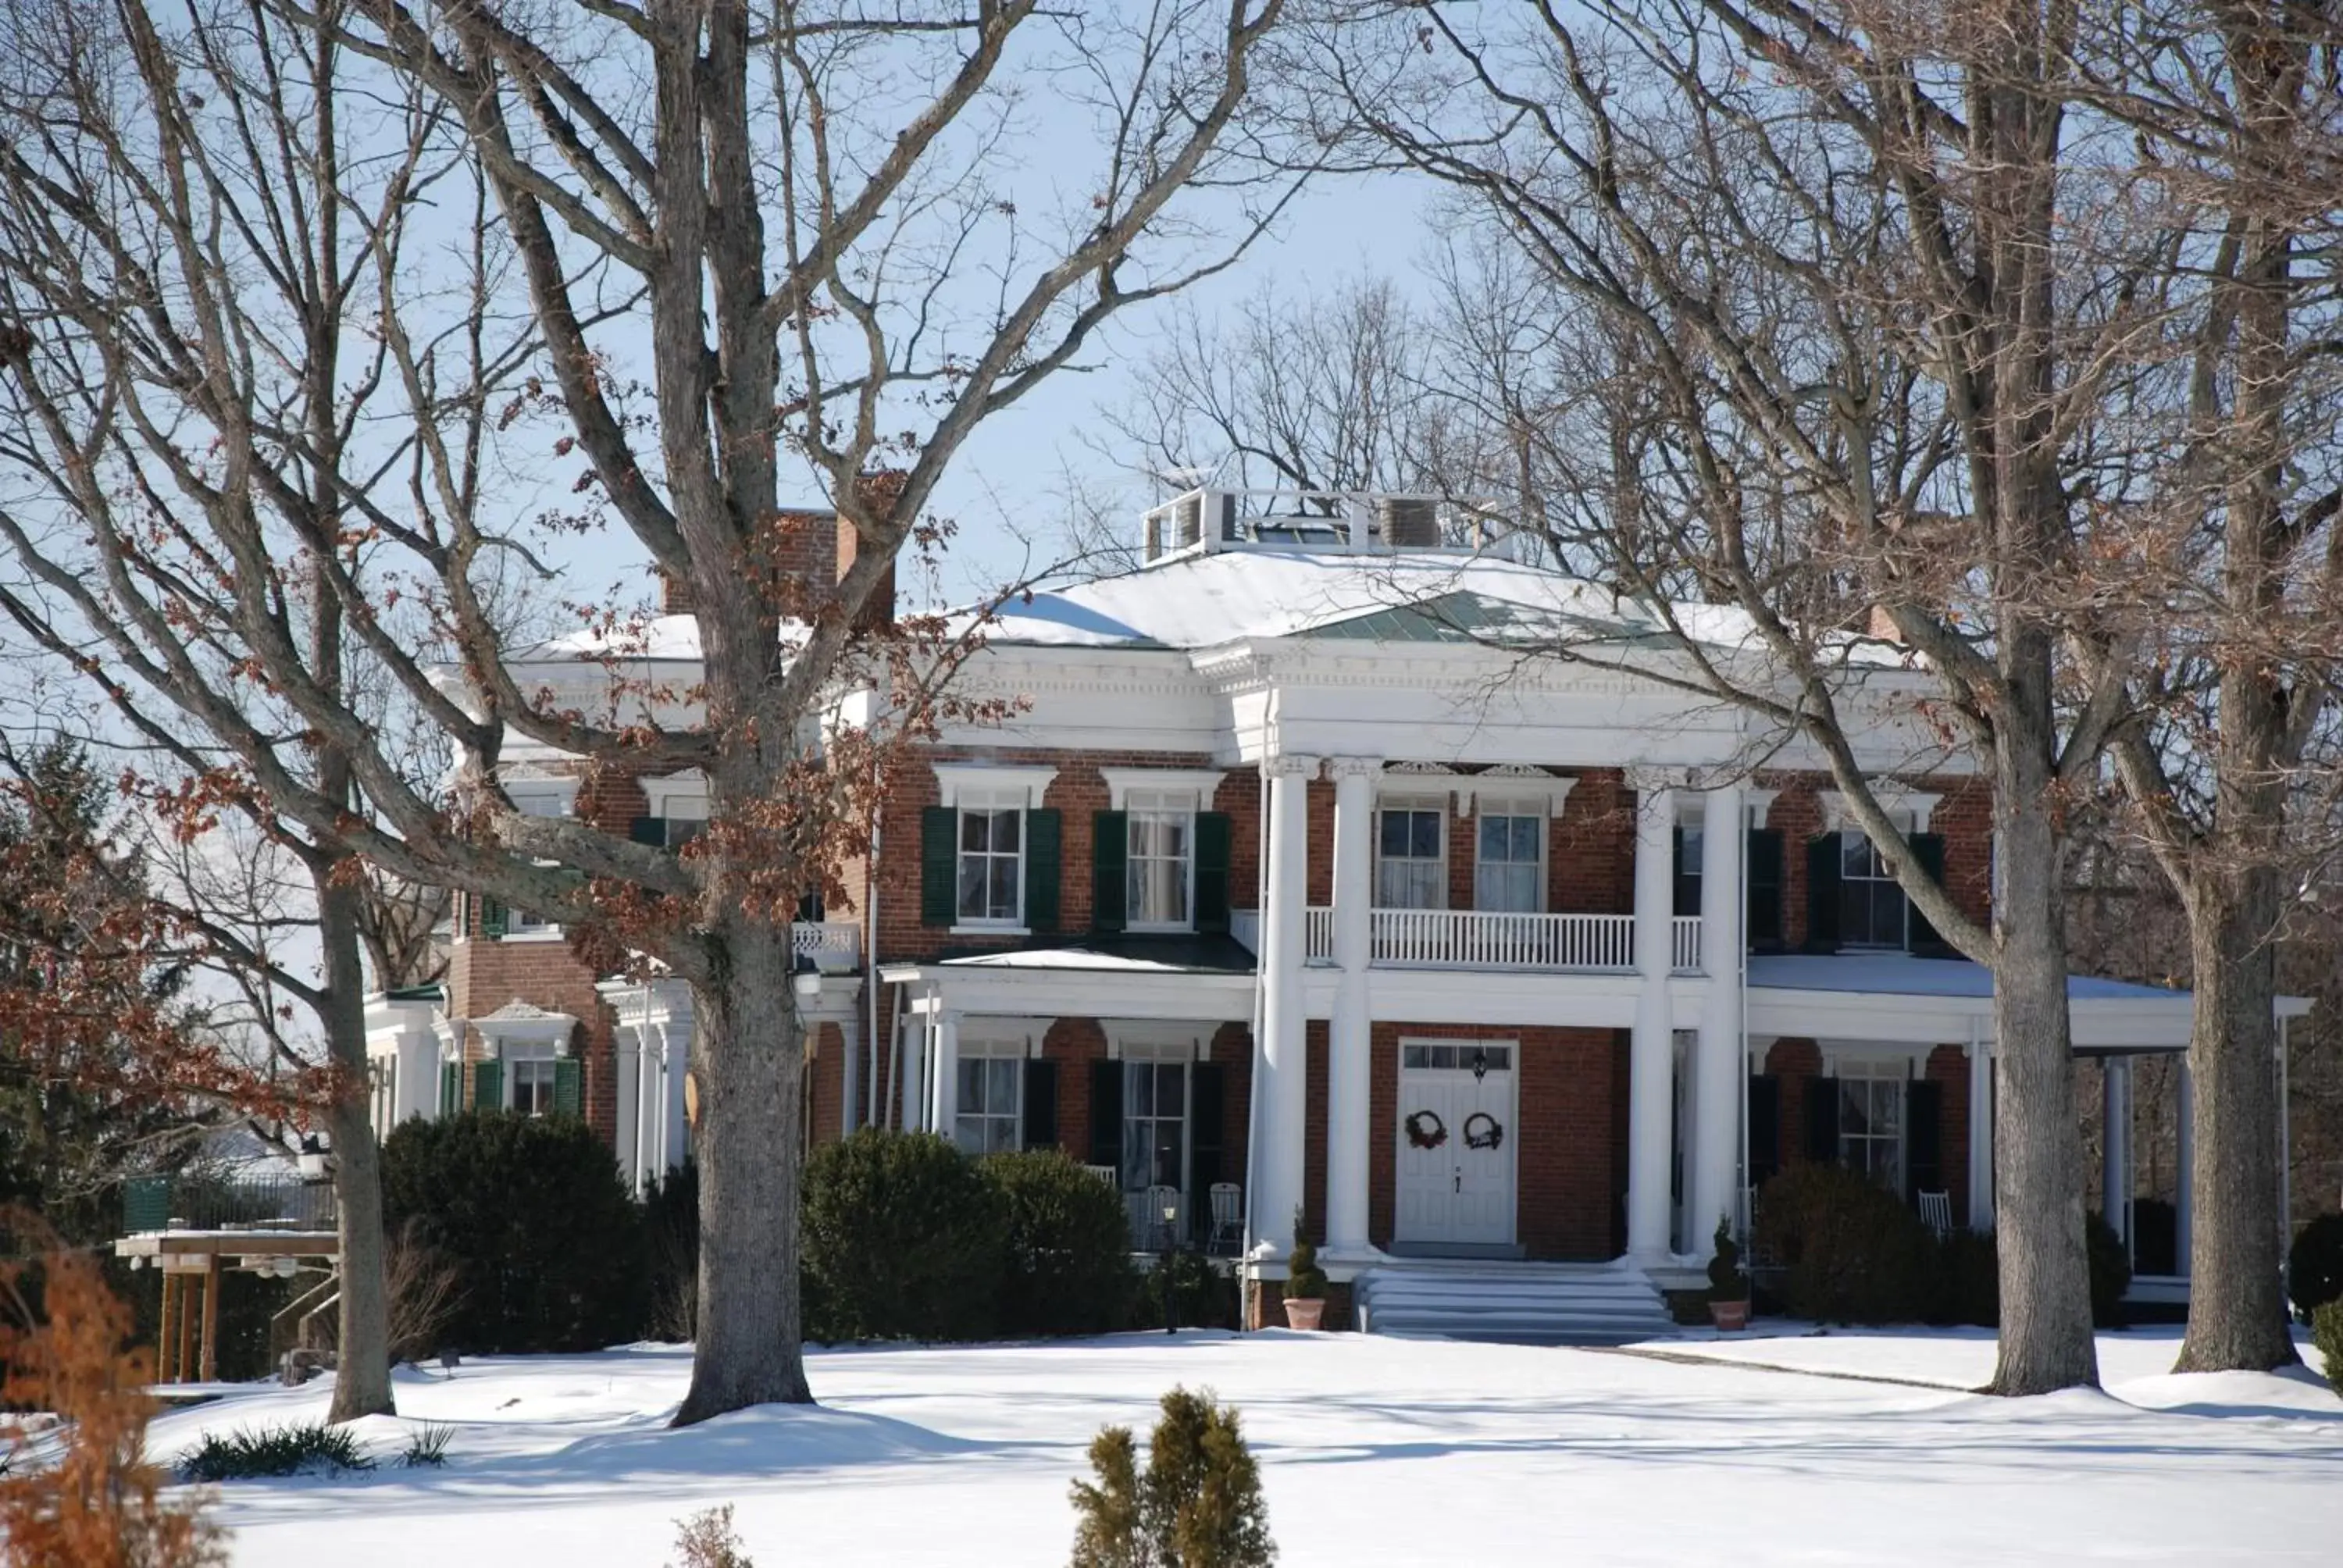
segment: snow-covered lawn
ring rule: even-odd
[[[2343,1546],[2343,1403],[2310,1376],[2168,1377],[2177,1330],[2103,1336],[2107,1392],[2010,1402],[1960,1392],[1990,1372],[1986,1334],[1868,1333],[1655,1341],[1666,1357],[1334,1335],[1136,1335],[1063,1344],[836,1352],[812,1360],[821,1409],[757,1411],[679,1432],[662,1429],[687,1381],[687,1352],[661,1347],[465,1363],[452,1375],[404,1373],[397,1389],[403,1419],[362,1423],[370,1448],[394,1454],[423,1420],[456,1426],[446,1468],[227,1486],[220,1496],[237,1564],[656,1568],[668,1561],[677,1517],[727,1501],[759,1568],[810,1563],[1062,1563],[1072,1524],[1065,1493],[1101,1424],[1147,1422],[1157,1396],[1174,1383],[1208,1386],[1239,1405],[1263,1470],[1272,1527],[1286,1564],[1806,1563],[2335,1562]],[[156,1452],[176,1455],[206,1430],[315,1417],[326,1397],[315,1387],[247,1392],[157,1421]]]

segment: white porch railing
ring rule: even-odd
[[[825,974],[850,973],[860,967],[860,926],[850,922],[827,921],[799,921],[792,926],[792,951],[797,957],[810,960],[817,970]]]
[[[1309,961],[1331,960],[1333,956],[1333,910],[1329,907],[1312,907],[1305,911],[1305,959]]]
[[[1702,971],[1702,920],[1698,917],[1672,917],[1672,941],[1671,957],[1672,971],[1677,973],[1697,973]]]
[[[1564,971],[1629,971],[1634,967],[1632,916],[1390,909],[1371,911],[1371,962],[1380,966]],[[1318,962],[1332,959],[1332,910],[1322,907],[1308,910],[1308,958]]]

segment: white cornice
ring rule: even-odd
[[[1211,809],[1215,792],[1226,773],[1217,769],[1172,769],[1133,768],[1102,768],[1100,771],[1110,790],[1110,809],[1124,810],[1129,790],[1190,791],[1196,796],[1200,809]]]
[[[982,791],[1009,797],[1022,793],[1030,809],[1040,804],[1047,787],[1059,771],[1051,766],[1019,766],[960,762],[933,764],[940,789],[940,804],[947,808],[956,806],[962,792]]]
[[[1913,789],[1894,783],[1874,782],[1869,789],[1882,809],[1893,815],[1900,810],[1911,812],[1914,832],[1928,832],[1933,811],[1941,799],[1941,795]],[[1825,831],[1861,830],[1843,793],[1835,790],[1817,791],[1817,800],[1823,817]]]
[[[665,818],[669,815],[669,804],[672,799],[696,797],[704,800],[707,794],[707,781],[703,772],[694,769],[667,777],[639,779],[639,783],[646,797],[649,816]]]

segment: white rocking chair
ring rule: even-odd
[[[1949,1234],[1954,1227],[1949,1191],[1922,1191],[1917,1193],[1917,1208],[1924,1223],[1935,1237],[1940,1240]]]
[[[1206,1251],[1213,1255],[1234,1255],[1241,1246],[1242,1231],[1242,1197],[1241,1185],[1233,1182],[1221,1181],[1211,1184],[1209,1191],[1211,1208],[1211,1231]]]

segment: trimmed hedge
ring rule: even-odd
[[[2313,1321],[2319,1306],[2343,1298],[2343,1212],[2318,1215],[2298,1233],[2288,1253],[2288,1292],[2297,1313],[2306,1321]]]
[[[2326,1378],[2339,1396],[2343,1396],[2343,1297],[2321,1304],[2312,1314],[2313,1344],[2322,1356]]]
[[[461,1296],[445,1331],[448,1347],[470,1352],[519,1353],[597,1349],[639,1337],[647,1313],[646,1251],[641,1214],[601,1136],[576,1117],[528,1118],[500,1111],[474,1111],[437,1120],[414,1119],[402,1123],[382,1145],[385,1228],[394,1234],[412,1218],[427,1241],[458,1271]]]
[[[981,1173],[1001,1198],[1005,1225],[1004,1271],[999,1298],[1001,1330],[1016,1335],[1095,1332],[1116,1327],[1128,1304],[1131,1279],[1129,1223],[1121,1192],[1060,1149],[994,1154],[980,1161]]]
[[[1819,1322],[1867,1324],[1911,1321],[1926,1316],[1935,1275],[1930,1236],[1917,1215],[1900,1200],[1859,1173],[1833,1165],[1809,1163],[1792,1166],[1765,1184],[1759,1201],[1755,1236],[1758,1253],[1784,1271],[1777,1291],[1792,1314]]]
[[[932,1134],[895,1134],[867,1129],[818,1150],[807,1164],[802,1203],[802,1246],[809,1283],[806,1321],[809,1337],[825,1342],[869,1339],[964,1340],[991,1337],[998,1330],[998,1308],[1009,1223],[999,1189],[949,1141]]]

